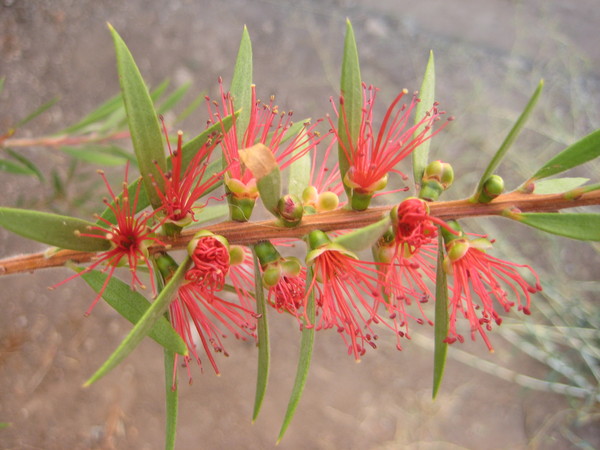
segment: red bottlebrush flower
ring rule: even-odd
[[[301,269],[300,273],[296,275],[290,274],[282,274],[277,283],[273,286],[269,288],[268,301],[278,312],[286,312],[290,313],[298,318],[300,317],[300,310],[304,303],[306,284],[306,269]]]
[[[313,277],[310,281],[308,292],[314,290],[316,295],[317,317],[316,324],[317,330],[335,327],[348,347],[348,354],[353,354],[357,362],[365,352],[367,345],[376,348],[375,341],[377,337],[370,324],[383,322],[370,300],[379,296],[380,273],[370,264],[359,260],[355,254],[330,241],[324,232],[314,231],[308,236],[311,249],[306,258],[307,263],[313,267]],[[304,321],[309,322],[306,316]]]
[[[377,132],[373,129],[373,113],[377,88],[363,84],[363,101],[362,116],[357,142],[349,142],[347,146],[340,140],[345,157],[348,163],[348,169],[343,180],[345,185],[359,194],[371,195],[376,191],[384,188],[387,182],[387,174],[391,172],[397,173],[406,178],[404,174],[396,168],[397,164],[410,154],[418,146],[439,132],[443,127],[438,128],[435,132],[431,132],[431,128],[444,112],[439,110],[436,102],[432,108],[416,125],[409,123],[411,113],[419,100],[415,93],[409,105],[403,104],[397,108],[403,96],[409,92],[405,89],[396,97],[387,110],[380,128]],[[340,113],[345,127],[346,135],[350,135],[343,96],[340,100]],[[329,119],[331,124],[339,140],[339,131]],[[417,136],[413,135],[420,126],[424,126]]]
[[[271,96],[269,103],[265,104],[256,99],[255,85],[252,85],[252,108],[249,122],[241,140],[238,140],[238,125],[234,115],[233,125],[228,132],[224,131],[221,145],[227,165],[227,174],[230,179],[236,180],[245,186],[255,187],[252,181],[255,176],[240,163],[239,150],[250,147],[258,143],[263,144],[269,148],[275,156],[281,170],[284,169],[307,152],[316,145],[318,140],[313,130],[317,123],[310,126],[306,123],[304,131],[299,133],[282,143],[287,132],[292,125],[292,112],[286,113],[280,112],[278,106],[274,102],[275,98]],[[213,112],[210,102],[208,103],[209,115],[219,121],[235,112],[234,100],[229,92],[225,92],[221,79],[219,79],[221,104],[213,103],[217,111]]]
[[[108,190],[112,200],[104,199],[104,202],[114,215],[114,222],[102,217],[97,217],[100,224],[89,228],[96,233],[80,234],[83,236],[104,239],[110,242],[112,248],[97,255],[95,262],[81,272],[75,274],[52,287],[56,287],[94,269],[100,265],[106,263],[103,273],[108,270],[108,275],[100,291],[85,314],[89,315],[101,297],[117,267],[123,264],[127,265],[131,273],[131,287],[134,291],[136,286],[145,287],[137,275],[137,268],[140,261],[144,263],[149,270],[152,289],[153,293],[156,293],[154,282],[153,267],[148,258],[147,249],[152,244],[166,245],[159,239],[153,235],[164,222],[164,220],[154,222],[157,210],[143,212],[136,216],[137,204],[142,182],[138,181],[132,202],[127,189],[128,168],[127,167],[120,199],[115,195],[102,171],[99,172]]]
[[[385,274],[385,293],[389,298],[390,304],[402,312],[400,319],[404,323],[405,305],[410,305],[413,299],[417,300],[422,316],[431,324],[430,320],[426,318],[420,304],[426,302],[432,296],[426,280],[435,281],[435,267],[437,251],[437,229],[436,224],[447,227],[444,222],[429,215],[427,205],[424,201],[417,198],[408,198],[391,210],[392,226],[392,232],[382,237],[378,244],[377,260],[381,265],[381,269]],[[422,323],[422,318],[416,320]]]
[[[216,185],[224,171],[216,173],[204,180],[209,159],[218,142],[209,141],[197,150],[185,168],[182,149],[183,145],[182,132],[178,132],[177,150],[173,151],[169,142],[166,128],[164,132],[167,139],[167,143],[171,157],[171,170],[164,174],[158,165],[157,167],[164,181],[165,191],[163,192],[156,186],[156,190],[162,202],[162,210],[168,221],[180,226],[185,226],[195,220],[195,211],[202,209],[206,204],[196,206],[196,202]]]
[[[530,294],[540,291],[541,287],[538,276],[530,266],[517,264],[501,260],[484,252],[493,245],[489,240],[482,238],[472,240],[454,237],[446,240],[447,257],[444,262],[446,271],[453,277],[452,296],[450,300],[450,306],[451,310],[449,332],[445,342],[452,343],[458,340],[463,343],[464,339],[456,330],[457,315],[460,313],[469,320],[471,327],[471,338],[475,340],[475,334],[479,333],[484,340],[489,350],[493,352],[493,348],[486,334],[492,327],[492,321],[499,325],[502,321],[494,306],[494,300],[499,303],[505,312],[509,312],[515,305],[514,301],[509,300],[505,287],[515,295],[518,310],[530,315]],[[533,286],[526,281],[517,269],[528,269],[535,278],[536,282]],[[480,302],[476,303],[476,296]]]
[[[194,330],[196,331],[208,358],[216,373],[220,374],[212,352],[227,354],[221,340],[227,330],[240,340],[248,336],[254,337],[255,321],[255,314],[248,309],[247,301],[250,296],[248,288],[245,284],[247,280],[246,271],[233,268],[242,265],[239,261],[233,261],[239,258],[239,250],[235,249],[231,257],[228,243],[224,237],[203,231],[197,234],[190,244],[189,251],[192,262],[192,266],[185,275],[185,283],[179,288],[177,298],[170,304],[170,313],[172,324],[186,343],[191,355],[183,359],[191,382],[189,363],[194,359],[202,367],[201,360],[196,348]],[[215,293],[222,291],[228,274],[238,295],[239,304],[225,300]],[[174,368],[177,368],[177,354]]]

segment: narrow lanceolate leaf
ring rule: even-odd
[[[309,323],[304,323],[302,334],[300,349],[300,357],[298,363],[296,375],[292,392],[278,438],[277,443],[281,441],[293,418],[303,392],[308,376],[313,351],[315,335],[315,329],[314,325],[315,321],[316,312],[314,289],[308,295],[308,299],[306,309],[306,313]],[[307,274],[307,280],[311,280],[313,276],[312,269],[309,268]]]
[[[166,161],[163,148],[162,135],[154,106],[143,79],[128,48],[116,31],[109,25],[115,45],[118,72],[132,141],[141,174],[143,178],[145,189],[151,204],[155,209],[161,206],[161,199],[152,183],[156,182],[162,191],[164,183],[156,164],[165,172],[166,168]]]
[[[443,268],[443,242],[440,232],[436,274],[436,296],[434,337],[435,335],[434,348],[434,361],[433,380],[432,399],[436,397],[442,382],[446,360],[448,343],[444,342],[447,336],[449,325],[447,279],[446,274]]]
[[[532,176],[528,182],[530,182],[562,172],[580,165],[596,158],[600,155],[600,128],[564,150],[549,161]]]
[[[530,226],[546,232],[574,239],[586,241],[600,241],[600,214],[588,213],[523,213],[505,212],[504,216]]]
[[[102,296],[105,301],[131,323],[136,324],[152,304],[140,293],[132,290],[130,286],[117,278],[111,277],[105,288]],[[178,353],[182,354],[186,352],[186,345],[180,336],[172,327],[168,320],[164,317],[160,317],[147,335],[165,348]],[[83,273],[81,277],[95,292],[100,293],[106,282],[107,275],[101,271],[95,270]]]
[[[119,109],[123,107],[122,97],[119,93],[102,104],[79,121],[58,133],[61,134],[70,135],[68,134],[82,133],[89,130],[90,126],[105,119]]]
[[[252,88],[251,90],[253,74],[252,49],[250,37],[246,25],[244,27],[230,88],[230,93],[233,95],[235,108],[241,111],[236,123],[237,136],[238,142],[242,142],[244,134],[249,124],[252,105]]]
[[[419,123],[425,115],[433,106],[435,99],[435,68],[433,51],[430,51],[429,59],[425,71],[419,94],[420,101],[417,105],[415,111],[415,124]],[[431,141],[428,139],[417,147],[412,153],[413,172],[415,187],[415,193],[419,192],[420,186],[424,171],[428,163],[429,150]],[[427,124],[423,124],[415,130],[414,137],[418,136]]]
[[[383,234],[389,229],[392,222],[388,214],[384,218],[377,222],[367,226],[342,235],[334,239],[333,242],[341,245],[348,250],[355,252],[363,250],[372,247]]]
[[[21,236],[53,246],[79,251],[87,251],[91,252],[108,250],[111,244],[99,235],[99,238],[80,236],[80,233],[87,234],[99,234],[88,229],[95,224],[81,219],[49,213],[23,209],[0,207],[0,226]]]
[[[263,144],[259,143],[247,148],[239,150],[239,155],[242,162],[252,173],[257,181],[257,187],[259,191],[261,199],[264,205],[271,213],[276,214],[279,199],[281,198],[281,177],[280,170],[274,155],[270,149]]]
[[[186,83],[177,89],[166,98],[156,109],[157,113],[161,114],[165,113],[169,111],[179,103],[185,95],[191,86],[191,83]]]
[[[477,202],[483,190],[484,183],[493,174],[511,146],[518,136],[529,117],[535,106],[543,89],[544,81],[540,80],[537,88],[527,104],[524,110],[497,151],[480,179],[475,192],[471,198],[471,201]]]
[[[253,247],[253,255],[255,275],[255,296],[256,300],[258,317],[257,321],[258,349],[258,361],[257,378],[255,400],[252,420],[253,422],[257,419],[266,391],[268,380],[270,361],[270,348],[268,327],[266,299],[265,299],[259,262]]]
[[[363,102],[362,87],[358,53],[354,34],[352,26],[349,20],[347,20],[346,32],[342,64],[340,90],[343,101],[343,106],[344,114],[340,105],[338,125],[338,132],[340,137],[339,150],[339,165],[342,180],[350,166],[343,148],[351,148],[350,142],[354,146],[358,139],[362,115]]]
[[[105,146],[97,145],[85,145],[87,146],[79,147],[63,146],[59,149],[74,158],[90,163],[105,166],[117,166],[124,165],[127,161],[125,157],[112,154]]]
[[[175,353],[164,348],[165,391],[166,409],[166,425],[165,448],[167,450],[171,450],[175,449],[177,419],[178,413],[178,388],[177,381],[174,377],[174,373]]]
[[[131,331],[115,351],[90,379],[85,382],[84,387],[87,387],[108,373],[127,357],[137,346],[150,331],[158,320],[163,316],[183,279],[186,272],[190,265],[190,259],[186,258],[174,275],[152,304],[146,311]]]
[[[563,178],[543,180],[535,182],[535,186],[534,193],[542,195],[549,194],[557,194],[569,191],[579,187],[589,181],[589,178],[576,177],[571,178]]]
[[[288,187],[288,193],[296,196],[301,199],[303,192],[310,183],[311,173],[311,155],[308,152],[290,164]],[[304,152],[304,148],[299,148],[295,150],[296,154]],[[305,134],[305,131],[299,131],[304,134]],[[308,145],[308,142],[304,145]]]
[[[31,171],[40,181],[44,181],[45,177],[37,166],[30,160],[24,156],[20,153],[13,150],[7,147],[7,152],[14,158]]]
[[[25,175],[36,176],[35,172],[26,166],[22,164],[6,159],[0,159],[0,171],[20,175]]]
[[[23,119],[18,122],[14,127],[15,129],[29,122],[50,108],[58,101],[58,98],[54,98],[39,107],[33,112]]]

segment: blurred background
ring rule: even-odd
[[[191,82],[185,101],[165,114],[171,124],[196,97],[217,96],[219,75],[229,84],[243,25],[248,27],[254,51],[254,81],[262,98],[274,93],[282,109],[293,109],[296,119],[319,118],[332,111],[328,98],[337,95],[346,17],[352,21],[358,45],[363,81],[380,87],[381,110],[403,89],[418,90],[430,49],[436,54],[437,99],[456,120],[432,141],[431,157],[453,163],[457,180],[446,199],[468,196],[493,152],[497,149],[542,77],[546,89],[530,121],[498,172],[511,190],[558,151],[600,127],[600,11],[595,0],[561,2],[553,0],[373,1],[343,0],[113,1],[71,0],[37,1],[1,0],[0,5],[0,77],[6,78],[0,97],[0,135],[47,101],[60,98],[53,107],[18,129],[14,138],[37,138],[61,131],[119,92],[112,41],[105,22],[110,22],[125,40],[151,89],[170,79],[169,93]],[[599,448],[598,416],[600,247],[548,236],[499,219],[463,222],[468,231],[489,233],[498,240],[496,255],[537,268],[545,291],[534,298],[531,317],[510,317],[490,335],[497,352],[490,355],[482,341],[452,346],[439,399],[431,401],[432,329],[413,326],[413,338],[399,353],[391,336],[356,365],[334,332],[318,333],[311,374],[294,420],[279,449],[391,448]],[[47,288],[70,275],[66,268],[0,278],[0,422],[10,424],[0,431],[0,448],[89,448],[154,449],[163,447],[164,399],[162,350],[148,339],[117,369],[88,389],[80,385],[110,354],[132,327],[106,304],[99,304],[89,318],[82,317],[94,295],[79,279],[50,292]],[[220,378],[207,365],[204,375],[197,369],[191,386],[182,375],[177,448],[273,448],[294,379],[299,341],[295,319],[271,314],[272,364],[269,389],[258,421],[251,423],[256,371],[256,351],[252,342],[227,341],[230,358],[219,358]],[[94,170],[105,167],[74,158],[61,149],[40,145],[12,149],[35,163],[43,175],[1,172],[0,204],[92,217],[106,192]],[[45,249],[0,229],[0,257]],[[204,104],[176,126],[191,136],[201,132],[207,120]],[[122,179],[122,156],[115,149],[111,181]],[[598,162],[570,173],[598,180]],[[0,158],[18,162],[4,147]]]

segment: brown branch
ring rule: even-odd
[[[283,238],[301,238],[313,230],[329,231],[359,228],[376,222],[389,212],[390,206],[371,208],[365,211],[338,210],[305,217],[299,226],[292,228],[281,227],[276,220],[243,223],[227,221],[203,227],[213,232],[225,236],[231,244],[249,245],[263,240]],[[463,200],[429,203],[431,215],[445,220],[457,218],[501,215],[507,211],[524,212],[553,212],[568,208],[593,205],[600,205],[600,191],[593,191],[572,199],[566,198],[565,194],[535,195],[515,192],[503,195],[488,204],[476,204]],[[44,268],[63,266],[67,261],[82,263],[92,261],[97,254],[70,250],[60,250],[51,254],[47,252],[17,256],[0,260],[0,275],[32,271]],[[160,237],[171,249],[183,249],[194,235],[195,230],[188,230],[176,238]],[[165,249],[161,246],[150,247],[151,254]]]

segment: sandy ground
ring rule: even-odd
[[[5,129],[43,102],[60,95],[60,104],[25,128],[21,137],[51,133],[74,121],[119,90],[112,45],[105,23],[110,21],[126,40],[150,86],[169,77],[175,87],[191,80],[195,93],[215,94],[219,74],[229,81],[242,27],[247,24],[254,46],[256,83],[262,95],[276,94],[280,105],[293,109],[298,117],[314,117],[330,112],[329,97],[336,94],[345,18],[353,21],[359,46],[363,80],[381,87],[381,98],[390,99],[402,88],[417,90],[430,48],[436,52],[438,99],[458,120],[436,141],[432,151],[461,168],[456,197],[469,190],[488,154],[496,148],[541,77],[546,79],[546,92],[521,142],[533,152],[517,152],[504,168],[508,180],[521,178],[531,172],[530,155],[534,152],[542,160],[600,125],[600,48],[597,44],[600,10],[592,0],[574,2],[489,0],[485,1],[288,1],[36,1],[3,0],[0,4],[0,75],[7,78],[0,99],[0,131]],[[0,431],[0,449],[37,449],[90,448],[155,449],[163,447],[164,400],[162,350],[152,341],[147,341],[110,375],[86,390],[80,386],[118,344],[131,327],[106,305],[99,305],[88,319],[82,316],[93,296],[84,284],[76,280],[51,292],[46,287],[68,276],[67,270],[59,269],[1,279],[0,300],[0,421],[12,424]],[[558,395],[530,391],[450,360],[441,395],[431,402],[431,352],[413,342],[397,353],[391,340],[356,364],[346,353],[335,332],[318,334],[312,371],[295,419],[279,449],[395,448],[438,449],[570,448],[576,445],[565,437],[564,426],[569,425],[591,448],[600,446],[598,422],[573,426],[573,403]],[[269,388],[260,418],[251,425],[257,355],[253,343],[228,341],[229,358],[218,360],[223,375],[216,378],[208,366],[203,376],[197,371],[190,387],[182,377],[178,449],[227,448],[260,449],[273,447],[293,382],[299,338],[295,320],[272,314],[272,369]],[[577,296],[576,283],[597,280],[599,257],[586,245],[525,234],[519,252],[552,272],[555,282]],[[549,369],[526,358],[496,335],[492,337],[498,350],[490,357],[481,342],[460,347],[517,371],[544,378]],[[1,205],[14,205],[26,188],[25,203],[47,194],[37,181],[2,174]],[[0,230],[0,257],[43,248]],[[39,148],[27,151],[47,169],[65,173],[65,158],[57,152]],[[200,110],[183,125],[190,134],[203,129],[204,111]],[[67,202],[57,199],[48,207],[64,211]],[[495,224],[510,233],[517,228]],[[568,255],[558,264],[551,258]]]

